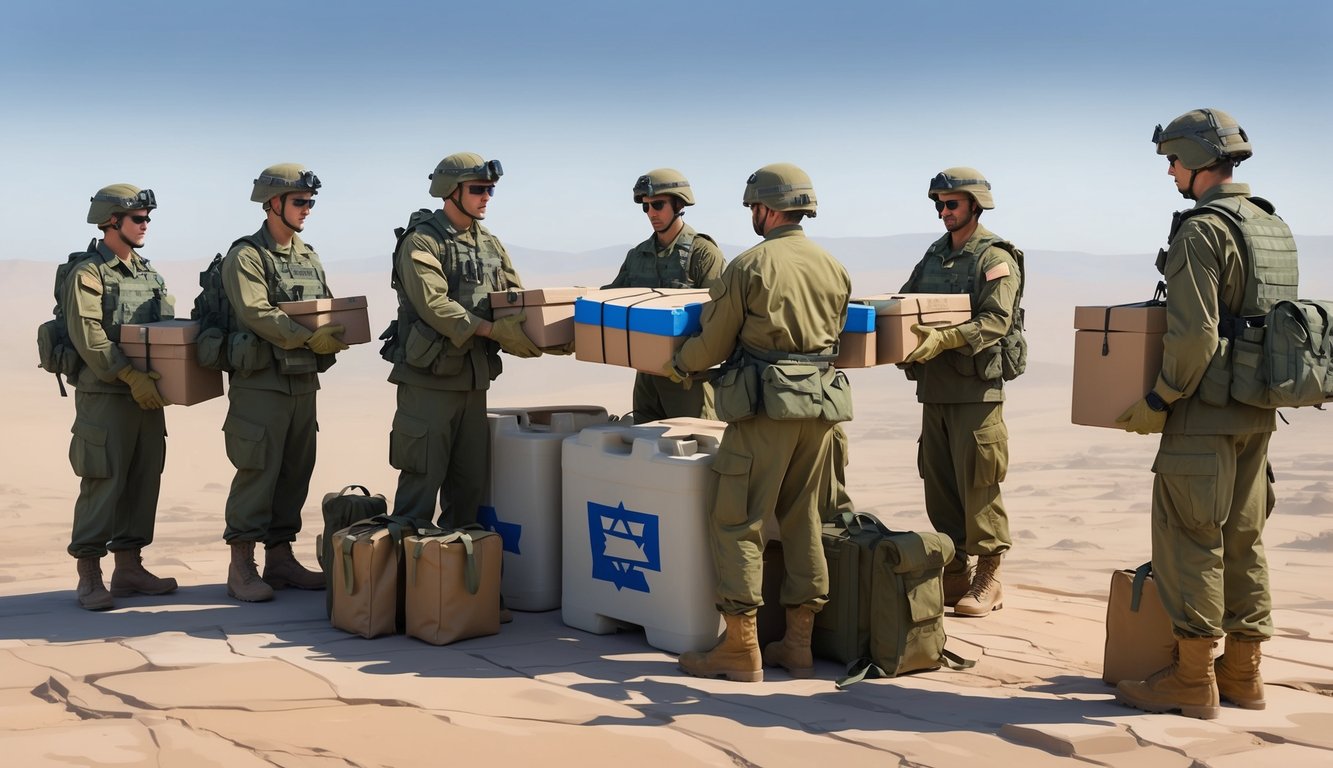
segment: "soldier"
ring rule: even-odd
[[[706,288],[721,274],[725,261],[715,241],[708,235],[696,232],[683,218],[685,206],[694,205],[694,197],[688,181],[678,170],[664,168],[651,171],[637,179],[632,191],[634,203],[641,205],[654,231],[652,236],[629,251],[615,279],[603,288],[645,287],[650,288]],[[634,420],[639,423],[674,417],[713,418],[712,387],[707,382],[688,388],[665,377],[640,372],[636,375],[633,393]]]
[[[713,465],[719,479],[709,530],[717,577],[717,602],[726,624],[725,635],[712,651],[683,653],[678,663],[690,675],[760,682],[763,676],[755,617],[761,602],[764,515],[776,515],[787,567],[780,600],[786,608],[786,636],[763,649],[762,664],[785,667],[796,678],[814,674],[810,643],[815,615],[827,601],[829,579],[821,541],[821,512],[832,495],[834,424],[851,417],[850,388],[844,376],[830,365],[846,318],[851,282],[843,265],[806,237],[799,221],[816,215],[816,197],[808,174],[792,164],[765,165],[748,179],[743,198],[756,233],[765,239],[733,260],[710,290],[699,335],[688,339],[663,371],[678,382],[727,359],[716,385],[717,415],[728,424]]]
[[[70,381],[76,388],[76,413],[69,454],[74,473],[81,478],[68,553],[77,559],[79,606],[93,611],[114,608],[114,596],[169,594],[178,587],[175,579],[157,577],[142,567],[142,549],[152,543],[166,444],[163,406],[167,404],[154,383],[159,374],[142,372],[133,367],[118,344],[121,326],[174,318],[174,305],[162,278],[136,250],[143,247],[152,210],[156,209],[155,193],[127,184],[114,184],[101,189],[91,199],[87,222],[96,225],[103,236],[81,261],[73,260],[59,296],[70,339],[83,364]],[[100,560],[110,550],[116,557],[109,593],[103,582]]]
[[[1261,319],[1277,301],[1297,299],[1297,261],[1294,237],[1266,200],[1250,196],[1249,185],[1231,181],[1234,167],[1253,154],[1248,137],[1235,120],[1219,109],[1190,110],[1153,134],[1158,154],[1166,156],[1177,190],[1196,207],[1176,215],[1167,249],[1159,253],[1157,267],[1167,280],[1167,320],[1162,370],[1152,390],[1116,420],[1139,434],[1163,433],[1153,467],[1152,558],[1157,588],[1176,636],[1176,661],[1143,681],[1121,681],[1117,696],[1122,703],[1151,712],[1180,711],[1187,716],[1210,719],[1219,715],[1219,697],[1247,709],[1264,709],[1265,699],[1260,673],[1260,643],[1273,635],[1267,563],[1261,537],[1273,499],[1267,454],[1276,411],[1242,404],[1230,398],[1230,376],[1214,381],[1214,366],[1229,372],[1222,338],[1233,338],[1254,319]],[[1225,634],[1224,655],[1214,664],[1211,651]]]
[[[443,159],[430,176],[430,195],[444,200],[441,210],[414,212],[399,236],[393,262],[393,284],[399,300],[398,316],[382,355],[394,365],[388,380],[397,385],[397,406],[390,438],[390,464],[401,471],[392,513],[429,523],[435,515],[437,498],[441,504],[440,527],[453,528],[475,523],[489,473],[489,430],[486,418],[486,394],[491,381],[501,374],[500,348],[517,357],[534,357],[542,354],[520,327],[524,314],[511,315],[492,321],[489,293],[523,286],[501,242],[480,224],[503,171],[500,162],[472,153],[456,153]]]
[[[317,176],[299,164],[285,163],[266,168],[253,183],[251,201],[261,203],[266,219],[257,232],[234,242],[221,266],[223,288],[234,313],[228,355],[235,370],[229,375],[229,409],[223,428],[228,458],[237,470],[226,502],[224,538],[232,549],[227,581],[228,595],[245,602],[272,600],[274,590],[289,586],[315,590],[325,588],[323,574],[307,569],[293,557],[292,543],[302,528],[301,513],[316,460],[318,374],[333,364],[335,353],[348,348],[339,338],[344,326],[329,325],[310,332],[277,307],[280,302],[332,297],[318,254],[299,237],[321,184]],[[258,541],[265,545],[265,561],[262,579],[258,572],[253,551]]]
[[[1016,321],[1021,290],[1021,253],[980,224],[981,213],[994,207],[990,184],[975,168],[957,167],[940,172],[930,181],[928,193],[948,233],[933,243],[901,289],[905,293],[970,294],[972,315],[968,322],[942,328],[913,325],[920,342],[901,367],[916,384],[917,397],[923,408],[918,464],[924,481],[927,515],[936,530],[953,538],[957,554],[944,573],[945,602],[960,616],[980,617],[1002,608],[1001,559],[1012,543],[1000,489],[1008,464],[1008,433],[1003,419],[1006,337],[1022,332]],[[978,556],[974,570],[970,556]]]

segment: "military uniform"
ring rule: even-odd
[[[671,243],[661,247],[654,235],[629,251],[615,279],[603,288],[645,287],[650,288],[693,288],[708,287],[721,274],[725,261],[716,243],[682,222],[683,227]],[[633,407],[635,422],[642,422],[678,417],[715,418],[711,385],[702,382],[687,388],[664,377],[640,372],[636,375],[633,393]]]
[[[952,251],[949,233],[932,244],[901,290],[910,293],[970,293],[973,310],[972,318],[958,327],[967,343],[959,349],[947,350],[927,362],[907,366],[906,373],[915,380],[918,401],[923,404],[922,428],[917,465],[924,482],[927,513],[936,530],[953,538],[957,551],[980,556],[1000,555],[1009,549],[1012,542],[1000,490],[1008,466],[1008,435],[1002,412],[1004,396],[998,341],[1008,333],[1015,319],[1020,289],[1020,267],[1011,252],[994,244],[1000,239],[980,224],[960,250]]]
[[[287,248],[278,248],[266,224],[253,235],[235,242],[221,266],[223,286],[234,313],[229,349],[235,371],[229,376],[229,410],[223,428],[228,458],[237,470],[226,502],[224,538],[229,542],[264,542],[268,547],[294,541],[302,526],[301,516],[316,458],[318,372],[325,370],[333,363],[333,355],[317,355],[305,346],[312,334],[275,306],[280,302],[331,297],[317,252],[295,235]]]
[[[1272,500],[1267,458],[1268,443],[1275,426],[1275,410],[1251,407],[1229,399],[1224,375],[1220,393],[1214,392],[1209,370],[1219,347],[1219,316],[1261,316],[1277,299],[1297,297],[1294,280],[1251,307],[1242,247],[1220,212],[1190,216],[1174,235],[1159,267],[1167,281],[1167,321],[1162,370],[1154,389],[1171,407],[1155,461],[1152,516],[1153,565],[1159,593],[1178,637],[1218,637],[1228,634],[1256,641],[1273,634],[1267,565],[1261,538]],[[1276,219],[1247,200],[1250,187],[1237,182],[1216,185],[1199,199],[1195,210],[1211,204],[1240,206],[1243,212],[1259,220]],[[1289,268],[1294,277],[1294,241],[1289,246],[1289,266],[1265,258],[1259,268]]]
[[[76,414],[69,453],[71,465],[81,481],[68,553],[77,558],[100,558],[110,551],[138,550],[152,543],[161,476],[165,463],[166,434],[163,408],[143,410],[131,396],[130,389],[116,374],[131,364],[118,344],[121,325],[145,323],[174,318],[174,304],[159,273],[133,250],[127,263],[122,261],[101,241],[94,251],[66,279],[62,304],[70,338],[84,364],[70,383],[76,387],[75,402]]]
[[[395,337],[385,354],[394,364],[388,381],[398,385],[397,404],[390,440],[390,464],[400,472],[393,513],[428,522],[435,516],[437,498],[442,506],[441,527],[456,527],[475,522],[489,473],[489,431],[486,419],[486,390],[502,369],[498,343],[476,335],[477,327],[492,317],[488,293],[523,286],[501,242],[478,222],[465,232],[454,228],[442,210],[414,213],[394,255],[394,274],[399,306]]]
[[[777,514],[787,571],[780,598],[785,606],[807,606],[817,611],[827,600],[829,582],[821,541],[821,513],[832,496],[834,423],[822,419],[774,420],[762,410],[752,418],[728,424],[712,468],[719,476],[717,496],[710,520],[719,609],[726,614],[753,614],[761,604],[763,538],[761,530],[765,514]],[[763,242],[731,261],[710,291],[711,300],[704,308],[700,335],[688,339],[676,355],[678,366],[685,371],[702,371],[730,357],[738,345],[765,353],[826,354],[834,347],[846,319],[851,281],[841,263],[807,238],[799,224],[770,229]]]

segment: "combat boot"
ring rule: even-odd
[[[1216,660],[1214,670],[1220,698],[1245,709],[1262,710],[1266,708],[1263,685],[1259,670],[1261,658],[1260,640],[1242,639],[1232,635],[1227,635],[1223,655]]]
[[[309,570],[297,561],[290,542],[283,542],[266,547],[265,554],[266,559],[262,577],[263,581],[274,590],[282,589],[289,586],[307,590],[321,590],[326,588],[324,573]]]
[[[785,668],[793,678],[808,678],[813,676],[814,664],[811,649],[811,641],[815,612],[806,605],[786,608],[786,630],[783,639],[768,644],[763,651],[763,664],[770,666],[780,666]]]
[[[979,555],[970,587],[962,598],[954,606],[954,615],[965,617],[983,617],[1003,607],[1003,597],[1002,586],[999,578],[1002,555]]]
[[[114,600],[112,595],[106,588],[103,582],[99,557],[82,557],[77,559],[77,569],[79,580],[76,592],[79,606],[87,610],[99,611],[114,608]]]
[[[943,577],[944,603],[946,607],[955,607],[970,589],[975,572],[975,568],[970,559],[965,553],[956,553],[954,559],[944,568]]]
[[[1175,658],[1172,664],[1155,673],[1144,681],[1121,681],[1117,686],[1117,699],[1120,703],[1148,712],[1161,712],[1180,711],[1183,716],[1214,720],[1219,714],[1219,695],[1211,653],[1216,644],[1215,638],[1176,638]]]
[[[111,594],[117,597],[126,597],[134,594],[157,595],[167,594],[177,590],[178,584],[174,578],[160,578],[143,568],[141,549],[114,551],[115,566],[111,580]]]
[[[761,653],[758,645],[756,615],[723,615],[726,627],[724,636],[714,648],[707,652],[688,652],[681,654],[678,661],[680,668],[688,674],[698,677],[715,677],[724,676],[730,680],[742,682],[763,682]]]
[[[255,541],[235,541],[230,543],[231,551],[231,562],[229,567],[227,583],[227,592],[230,597],[246,602],[259,602],[268,601],[273,598],[273,589],[260,578],[254,558]]]

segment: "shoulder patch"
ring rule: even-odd
[[[1010,275],[1011,271],[1008,262],[1001,262],[985,272],[984,277],[987,282]]]
[[[93,293],[99,295],[103,293],[103,286],[101,280],[89,271],[85,270],[79,273],[79,279],[80,287]]]
[[[409,258],[414,262],[439,270],[441,267],[440,261],[432,254],[428,251],[415,249],[409,252]]]

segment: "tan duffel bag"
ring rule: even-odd
[[[404,563],[402,542],[405,535],[416,531],[415,520],[405,517],[377,516],[356,523],[333,534],[332,604],[331,623],[337,628],[369,638],[403,631],[403,583]]]
[[[500,628],[500,586],[503,551],[501,537],[490,531],[469,528],[451,531],[426,531],[404,538],[406,558],[406,633],[431,644],[442,645],[469,638],[497,634]]]
[[[1112,686],[1123,680],[1145,680],[1154,673],[1172,663],[1175,644],[1172,625],[1159,598],[1149,562],[1134,570],[1119,570],[1112,573],[1107,611],[1103,679]]]

